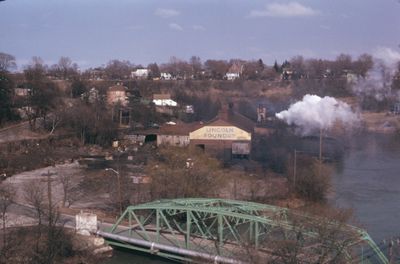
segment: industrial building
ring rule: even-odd
[[[215,118],[204,124],[199,128],[189,133],[190,145],[196,146],[202,148],[207,152],[224,160],[228,160],[237,157],[249,157],[251,150],[252,134],[254,129],[254,125],[253,121],[234,111],[232,106],[219,111],[221,112]]]
[[[200,122],[188,124],[182,123],[174,125],[163,125],[157,134],[157,145],[188,146],[188,145],[198,147],[211,154],[223,160],[229,160],[236,157],[244,158],[249,157],[251,150],[252,135],[254,128],[254,123],[249,119],[234,111],[231,107],[223,110],[213,119],[205,123]]]

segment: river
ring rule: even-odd
[[[332,179],[334,193],[329,201],[338,207],[345,208],[353,208],[355,219],[359,226],[367,230],[373,239],[378,243],[385,239],[400,235],[400,139],[390,134],[366,134],[353,137],[343,158],[343,161],[338,164],[337,169]],[[125,252],[115,251],[114,257],[108,260],[105,264],[116,264],[141,263],[160,264],[175,263],[170,261],[151,257],[144,255],[133,255]]]
[[[103,264],[145,264],[176,264],[177,262],[170,260],[158,257],[152,255],[137,253],[133,254],[127,251],[121,250],[114,250],[113,255],[113,257],[105,261]]]
[[[357,222],[367,231],[376,242],[380,242],[384,239],[400,235],[400,229],[400,139],[394,135],[386,134],[365,134],[354,138],[347,152],[339,169],[335,174],[333,178],[333,183],[335,194],[332,201],[336,206],[346,208],[352,208]]]

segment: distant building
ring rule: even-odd
[[[160,75],[160,79],[165,80],[172,80],[173,78],[172,74],[166,72],[162,72]]]
[[[234,62],[231,66],[228,71],[225,75],[225,78],[228,80],[234,80],[239,78],[243,71],[243,64],[238,62]]]
[[[292,80],[294,75],[294,71],[290,68],[286,67],[282,69],[282,73],[281,78],[283,80]]]
[[[212,120],[208,122],[201,127],[193,131],[189,134],[190,144],[202,148],[207,152],[223,160],[229,160],[233,157],[249,157],[251,150],[252,134],[254,130],[254,122],[234,111],[232,107],[228,109],[224,109]]]
[[[358,77],[357,74],[356,74],[352,72],[348,72],[346,73],[345,74],[345,75],[347,83],[352,84],[357,82],[358,81]]]
[[[103,80],[105,75],[105,73],[103,69],[91,69],[87,71],[86,74],[89,75],[89,79],[92,80]]]
[[[194,109],[193,105],[186,105],[185,108],[185,113],[188,114],[194,114]]]
[[[153,103],[157,106],[170,106],[175,107],[179,104],[173,100],[171,98],[170,94],[154,94],[153,97]]]
[[[396,102],[391,108],[391,111],[392,113],[397,115],[400,114],[400,102]]]
[[[227,72],[225,76],[227,80],[234,80],[240,78],[240,74],[238,73],[233,73]]]
[[[118,84],[109,88],[107,92],[107,101],[108,105],[114,105],[119,104],[122,106],[127,106],[128,104],[127,87],[126,87],[122,85]]]
[[[131,78],[136,79],[145,79],[147,78],[149,74],[149,70],[144,68],[138,68],[140,69],[136,69],[136,71],[131,72]]]
[[[15,88],[14,91],[15,96],[22,97],[28,97],[26,96],[30,95],[31,91],[31,89],[27,88]]]
[[[258,123],[262,123],[266,121],[267,119],[267,113],[266,108],[265,106],[260,104],[257,109],[257,121]]]
[[[196,128],[199,127],[199,123],[192,124],[178,123],[180,124],[173,125],[169,125],[167,124],[161,127],[157,136],[157,146],[164,145],[176,146],[183,147],[188,146],[190,143],[189,133]]]

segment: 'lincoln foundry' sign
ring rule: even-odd
[[[233,126],[206,126],[201,128],[190,133],[190,140],[245,140],[251,140],[251,134],[243,130]]]

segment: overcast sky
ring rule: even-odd
[[[400,0],[303,0],[291,1],[277,0],[273,1],[265,0],[127,0],[7,0],[0,3],[0,51],[14,55],[20,67],[28,62],[32,56],[40,56],[49,64],[56,63],[60,56],[68,56],[83,68],[102,65],[113,59],[129,60],[133,63],[146,65],[151,62],[164,63],[172,56],[187,60],[193,55],[199,56],[202,60],[239,58],[244,59],[261,59],[270,66],[277,59],[279,63],[296,55],[307,57],[334,59],[340,53],[351,54],[354,58],[363,53],[375,54],[380,53],[389,56],[400,57]]]

